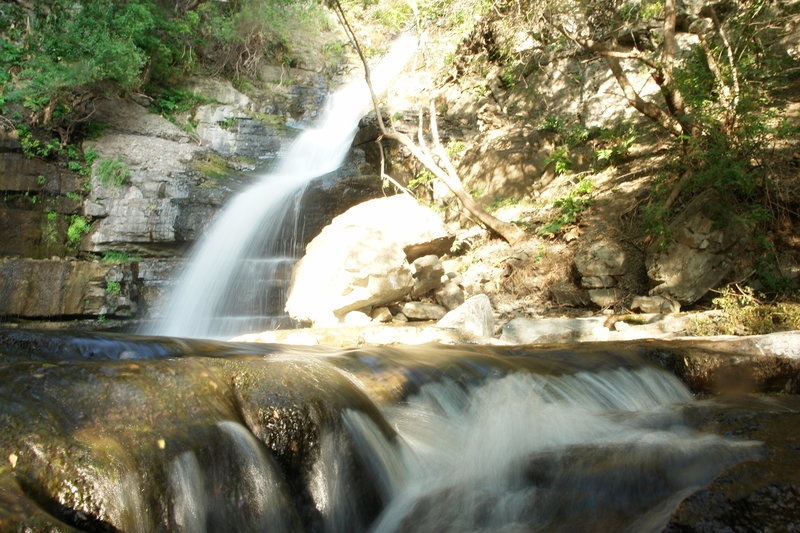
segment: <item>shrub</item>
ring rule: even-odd
[[[118,156],[116,159],[103,158],[98,163],[97,173],[99,181],[104,185],[112,184],[116,186],[121,186],[127,181],[130,176],[130,169],[122,161]]]
[[[88,234],[92,229],[92,224],[90,224],[86,218],[79,215],[73,215],[70,220],[70,224],[67,230],[67,240],[70,245],[76,245],[84,235]]]
[[[106,289],[106,293],[113,296],[119,296],[121,291],[121,286],[119,282],[115,281],[107,281]]]
[[[594,189],[594,183],[588,178],[584,178],[577,184],[573,188],[566,196],[559,198],[553,203],[553,207],[558,208],[558,216],[537,230],[537,234],[542,235],[553,235],[560,232],[564,226],[577,222],[578,216],[593,204],[591,194]]]

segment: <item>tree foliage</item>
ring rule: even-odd
[[[227,2],[192,0],[19,0],[0,4],[0,59],[6,67],[0,76],[0,110],[8,122],[28,123],[57,132],[65,144],[78,126],[92,116],[96,98],[110,91],[132,91],[143,92],[170,85],[177,77],[196,71],[237,76],[253,74],[264,59],[272,58],[287,64],[292,61],[286,42],[289,35],[302,23],[310,32],[323,23],[319,5],[312,0],[232,0]]]

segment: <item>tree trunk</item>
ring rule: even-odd
[[[422,124],[420,124],[420,144],[415,143],[409,136],[386,126],[383,120],[377,96],[372,86],[369,67],[354,33],[338,0],[332,0],[332,4],[351,42],[358,54],[365,70],[365,80],[368,86],[379,126],[384,137],[395,140],[408,149],[416,159],[445,184],[453,193],[464,208],[491,231],[512,245],[522,240],[525,236],[524,230],[512,224],[500,220],[488,213],[464,188],[455,168],[444,150],[440,150],[437,155],[444,165],[445,169],[437,162],[429,148],[425,145],[422,135]],[[433,140],[437,146],[441,147],[439,139],[434,106],[431,99],[431,121]]]

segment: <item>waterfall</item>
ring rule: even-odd
[[[300,251],[297,239],[286,235],[284,220],[289,216],[299,217],[296,205],[309,181],[337,170],[348,153],[360,119],[370,107],[371,98],[366,83],[359,78],[331,95],[317,124],[303,131],[271,172],[264,175],[254,184],[237,195],[224,208],[190,254],[187,266],[162,304],[163,316],[147,330],[148,334],[197,338],[227,337],[246,332],[274,328],[282,318],[288,274]],[[404,68],[414,51],[415,43],[413,37],[405,36],[395,41],[387,55],[371,71],[372,86],[377,94],[384,92],[392,78]],[[282,283],[285,287],[276,289],[272,285]]]

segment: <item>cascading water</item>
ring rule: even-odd
[[[371,100],[366,82],[359,80],[346,85],[331,96],[317,125],[302,132],[279,162],[276,169],[236,196],[223,210],[190,255],[187,266],[162,304],[163,316],[145,331],[149,334],[198,338],[228,337],[241,333],[274,328],[281,319],[287,275],[300,252],[298,240],[285,235],[284,218],[298,216],[296,205],[309,181],[338,169],[348,152],[360,119],[368,109]],[[401,71],[413,53],[416,44],[411,36],[405,36],[396,41],[389,52],[371,72],[371,82],[376,93],[383,93],[391,79]]]
[[[3,422],[0,455],[6,463],[0,470],[0,531],[69,531],[65,524],[84,531],[265,532],[387,533],[402,532],[660,532],[679,503],[732,464],[760,457],[760,443],[704,433],[690,423],[699,409],[717,409],[712,403],[702,408],[674,376],[621,349],[449,346],[364,348],[347,351],[132,337],[50,338],[48,333],[0,332],[0,418]],[[63,348],[54,356],[53,341]]]
[[[385,415],[398,433],[391,443],[366,416],[356,412],[345,413],[346,424],[375,475],[387,505],[369,530],[375,533],[413,532],[580,531],[659,531],[679,501],[710,480],[725,467],[751,455],[753,446],[736,446],[724,439],[691,431],[684,424],[675,406],[690,400],[688,392],[672,377],[649,368],[563,376],[546,376],[515,373],[466,389],[454,382],[429,384],[403,405],[388,407]]]

